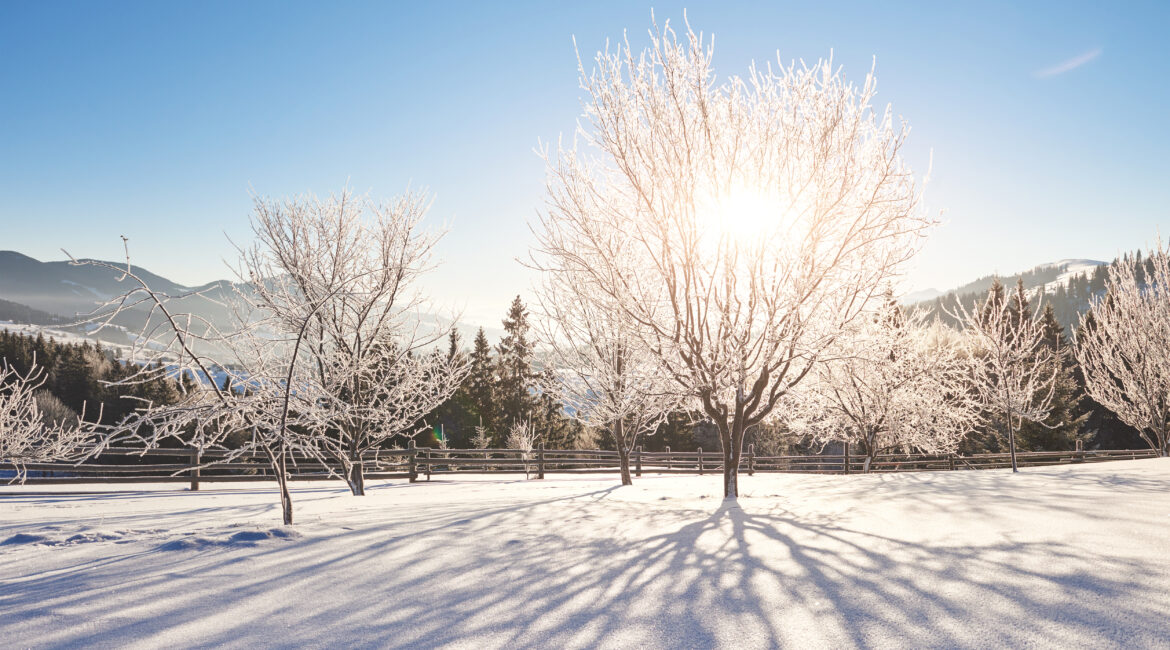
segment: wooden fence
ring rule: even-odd
[[[200,483],[269,480],[273,477],[266,457],[261,453],[240,454],[227,461],[228,452],[181,449],[154,449],[110,448],[98,458],[81,464],[59,463],[27,463],[27,484],[74,484],[164,482],[189,482],[191,490],[198,490]],[[617,451],[596,450],[434,449],[411,446],[406,449],[370,451],[362,457],[366,478],[416,480],[457,473],[522,474],[541,479],[548,473],[574,474],[619,472],[619,457]],[[865,458],[849,454],[848,446],[838,455],[757,456],[750,445],[741,458],[740,470],[749,475],[759,472],[845,474],[866,472]],[[876,456],[867,471],[884,472],[972,470],[1011,467],[1009,454],[947,455],[891,454]],[[629,455],[632,474],[715,474],[723,472],[722,452],[643,451],[639,448]],[[1018,465],[1024,467],[1157,457],[1153,449],[1040,452],[1017,453]],[[341,479],[340,465],[324,465],[314,458],[294,457],[289,467],[291,481]],[[16,469],[9,464],[0,464],[0,471]]]

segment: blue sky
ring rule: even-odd
[[[538,142],[571,133],[580,111],[572,36],[586,57],[628,29],[635,44],[643,43],[653,6],[659,19],[680,20],[685,6],[693,27],[716,35],[716,67],[721,74],[744,72],[751,60],[833,57],[851,78],[861,79],[876,55],[879,98],[912,124],[909,157],[923,171],[933,150],[933,176],[926,199],[945,221],[908,273],[909,286],[947,288],[996,270],[1007,273],[1066,257],[1104,258],[1152,242],[1159,224],[1170,237],[1170,129],[1167,125],[1170,3],[904,3],[484,3],[79,3],[0,3],[0,249],[14,249],[44,260],[62,258],[60,247],[80,256],[118,258],[121,233],[130,237],[134,262],[190,285],[229,276],[222,260],[234,253],[224,234],[245,243],[251,190],[270,197],[351,187],[388,198],[409,186],[429,188],[436,196],[430,219],[451,229],[439,249],[442,265],[426,283],[439,306],[464,310],[468,321],[496,324],[515,293],[527,293],[532,279],[518,263],[531,240],[526,224],[542,204],[544,171],[534,151]]]

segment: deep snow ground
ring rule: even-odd
[[[0,486],[0,643],[7,647],[275,647],[769,647],[1170,647],[1170,460],[1156,459],[1025,470],[853,476],[744,475],[739,502],[721,500],[719,476],[646,477],[623,489],[614,477],[551,477],[540,482],[483,477],[376,484],[365,498],[350,497],[342,484],[303,484],[294,491],[296,526],[281,529],[275,492],[270,485],[224,486],[193,493],[164,486],[129,486],[125,492],[74,494],[42,486]]]

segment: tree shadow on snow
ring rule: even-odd
[[[241,549],[168,552],[159,549],[126,553],[0,583],[0,629],[37,629],[37,645],[121,644],[131,639],[245,647],[297,645],[363,647],[557,647],[870,646],[1152,646],[1170,643],[1159,607],[1166,572],[1149,561],[1087,551],[1060,543],[1020,543],[1006,539],[978,544],[923,543],[898,530],[880,534],[841,523],[843,517],[798,515],[769,500],[722,501],[711,511],[612,499],[623,492],[615,487],[483,508],[470,514],[465,504],[445,503],[371,519],[359,527]],[[60,612],[84,611],[88,625],[64,625]]]

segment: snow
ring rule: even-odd
[[[10,321],[0,321],[0,330],[5,330],[11,333],[35,338],[39,334],[43,335],[46,339],[51,338],[61,344],[80,345],[87,342],[93,343],[93,339],[59,329],[35,325],[14,323]]]
[[[1056,280],[1048,283],[1043,286],[1043,293],[1052,293],[1062,286],[1067,286],[1070,279],[1077,275],[1087,274],[1091,276],[1096,267],[1107,264],[1107,262],[1089,259],[1064,259],[1053,263],[1041,266],[1046,266],[1063,267],[1063,271],[1059,275]]]
[[[12,486],[0,486],[0,630],[8,647],[192,647],[663,647],[1168,647],[1164,608],[1170,578],[1165,559],[1170,551],[1170,459],[1150,459],[1022,470],[837,476],[743,475],[739,502],[721,500],[719,476],[644,477],[623,488],[615,476],[552,476],[540,482],[474,475],[419,483],[371,482],[367,497],[352,497],[343,483],[293,485],[297,525],[279,528],[280,510],[272,485],[206,486],[195,494],[170,486]]]

